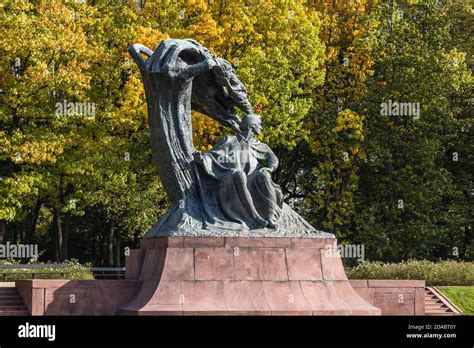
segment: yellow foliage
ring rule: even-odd
[[[334,132],[339,133],[343,131],[353,131],[354,135],[359,139],[361,138],[363,129],[363,123],[364,117],[360,116],[355,112],[347,109],[342,111],[337,114],[337,126],[333,130]]]

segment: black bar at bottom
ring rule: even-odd
[[[32,345],[76,344],[83,345],[98,344],[102,345],[115,344],[128,344],[135,346],[142,344],[231,344],[309,344],[316,345],[353,344],[362,345],[401,344],[434,346],[438,345],[461,346],[472,346],[473,317],[303,317],[117,317],[78,317],[0,317],[0,346],[4,348],[13,345],[27,346]],[[29,328],[31,330],[32,325],[55,325],[54,341],[46,338],[19,337],[19,330]]]

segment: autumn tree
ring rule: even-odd
[[[459,114],[452,109],[451,97],[461,92],[470,77],[465,64],[465,54],[450,44],[450,21],[444,4],[431,1],[390,1],[381,4],[379,18],[381,30],[377,39],[377,58],[374,77],[368,82],[369,91],[361,104],[366,111],[364,150],[367,160],[361,168],[356,203],[355,226],[350,233],[354,240],[370,245],[369,257],[390,260],[397,260],[415,257],[453,256],[452,252],[458,232],[452,229],[458,224],[459,215],[452,204],[459,193],[452,172],[469,159],[459,157],[463,146],[451,144],[454,137],[461,132]],[[410,104],[419,108],[418,113],[401,113],[392,108],[393,113],[387,114],[382,111],[385,106],[393,102]]]

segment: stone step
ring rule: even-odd
[[[425,305],[425,309],[439,310],[443,309],[441,310],[449,310],[449,308],[447,306],[443,305]]]
[[[1,283],[0,288],[0,316],[25,316],[29,315],[29,313],[22,298],[15,287],[15,283],[11,282],[7,283]]]
[[[15,305],[13,304],[18,305],[16,304],[22,305],[24,304],[23,300],[21,298],[9,299],[5,300],[0,298],[0,306],[5,305],[11,305],[9,304]]]
[[[8,288],[2,287],[4,288],[0,288],[0,294],[15,292],[17,292],[17,289],[15,288]]]
[[[446,308],[448,307],[443,304],[444,303],[425,303],[425,308],[445,308],[446,306]]]
[[[453,316],[456,315],[452,312],[448,311],[436,310],[438,311],[432,310],[430,312],[426,313],[426,316]]]
[[[19,305],[13,304],[9,305],[0,305],[0,311],[5,310],[26,310],[26,306],[23,304]]]
[[[431,314],[432,313],[437,312],[442,313],[449,312],[449,308],[445,307],[447,308],[434,308],[430,309]]]
[[[429,299],[427,300],[425,300],[425,304],[442,304],[442,301],[438,299],[439,300]]]
[[[0,316],[29,316],[29,312],[26,310],[0,310]]]
[[[0,295],[0,299],[8,299],[17,298],[21,298],[21,296],[17,293],[12,293],[10,294],[4,294]]]

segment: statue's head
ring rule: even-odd
[[[249,130],[253,131],[253,133],[257,134],[257,135],[261,133],[262,129],[262,125],[261,116],[257,114],[251,113],[250,114],[246,114],[242,120],[241,123],[240,127],[242,131]]]

